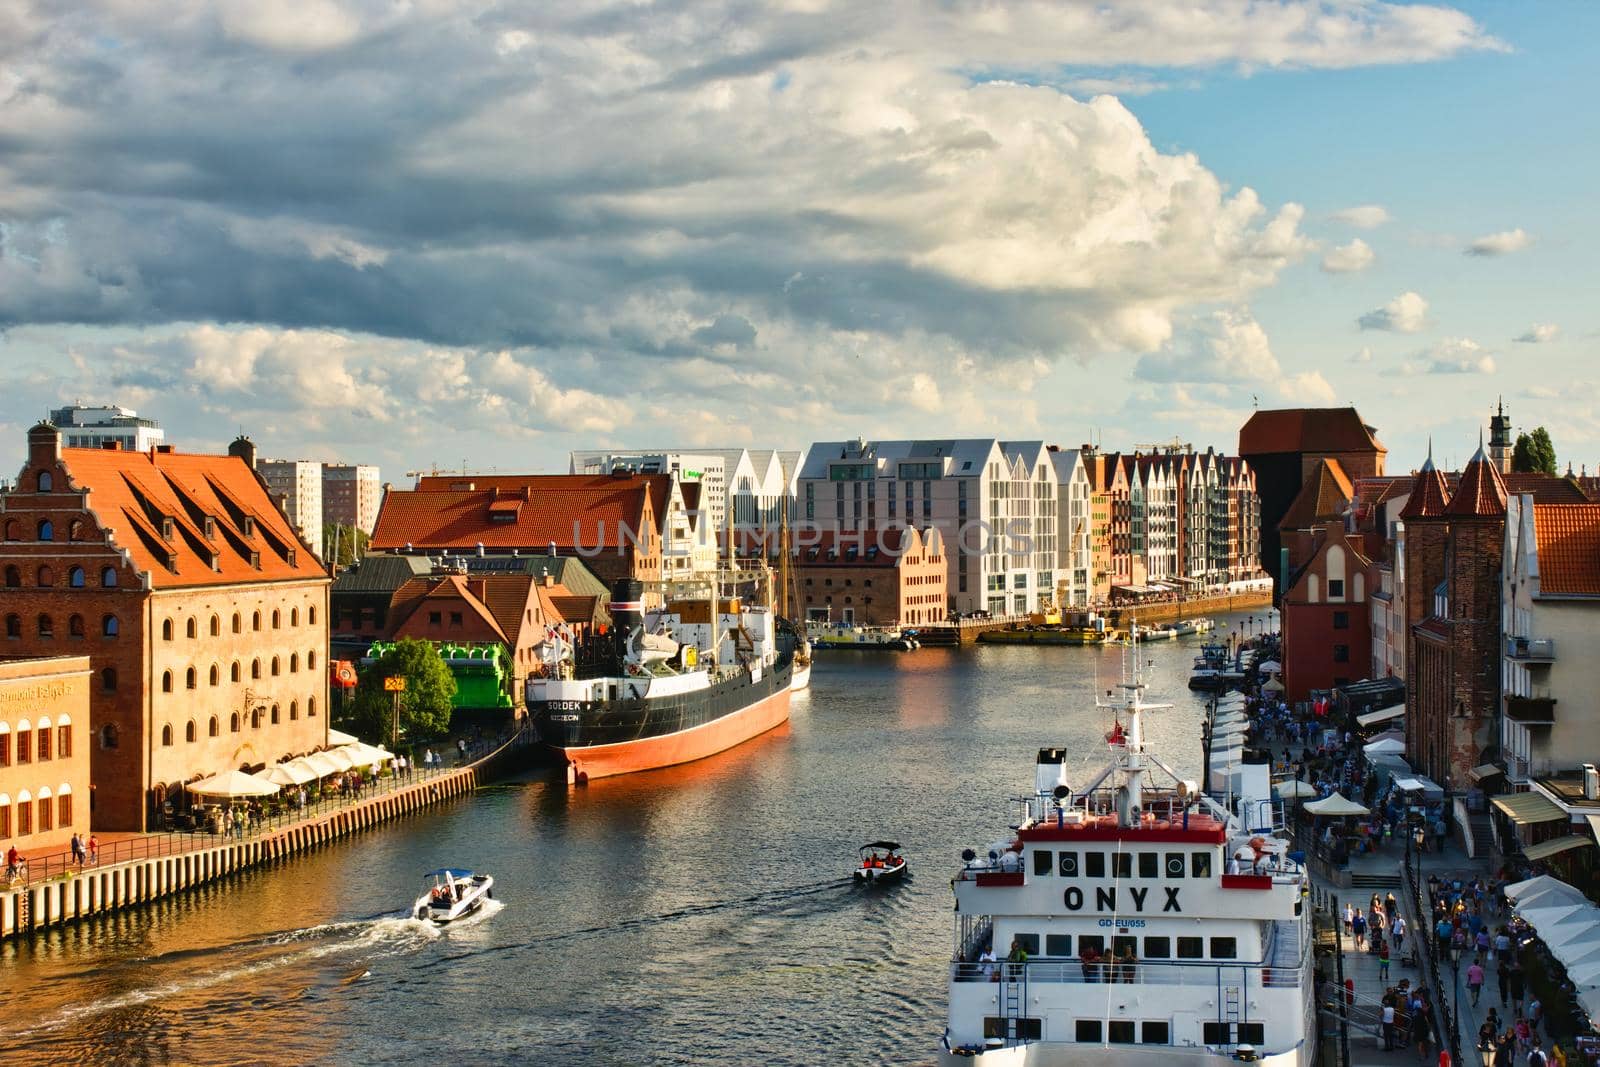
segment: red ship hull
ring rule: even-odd
[[[554,752],[568,761],[568,781],[580,777],[594,779],[689,763],[720,753],[776,728],[788,720],[790,713],[790,690],[786,686],[743,709],[698,726],[663,735],[617,743],[566,748],[551,745]]]

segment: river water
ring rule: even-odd
[[[963,847],[980,848],[1004,834],[1017,809],[1007,799],[1031,790],[1034,751],[1047,744],[1082,751],[1072,781],[1104,762],[1108,717],[1093,707],[1093,693],[1115,680],[1124,649],[983,647],[898,654],[823,653],[787,727],[705,762],[570,788],[541,772],[528,775],[304,856],[147,908],[0,946],[0,1047],[12,1062],[262,1063],[565,1062],[596,1064],[929,1062],[942,1032],[946,965],[952,948],[952,878]],[[1202,703],[1185,685],[1197,639],[1145,645],[1152,699],[1176,704],[1147,716],[1147,735],[1169,765],[1198,778]],[[441,933],[403,917],[424,871],[448,863],[494,873],[498,898],[490,913]],[[857,844],[884,836],[903,842],[912,874],[898,887],[860,891],[848,879]]]

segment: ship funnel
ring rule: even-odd
[[[1062,749],[1040,749],[1036,764],[1036,794],[1041,795],[1055,795],[1056,787],[1066,787],[1066,751]]]
[[[616,652],[619,662],[625,658],[630,641],[636,632],[643,631],[643,584],[636,579],[624,578],[615,581],[612,586],[609,609],[613,622],[613,630],[616,642]]]

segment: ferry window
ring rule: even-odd
[[[1182,959],[1204,959],[1204,939],[1199,937],[1177,937],[1177,958]]]
[[[1046,948],[1045,955],[1051,957],[1069,957],[1073,956],[1072,947],[1072,935],[1051,934],[1046,936],[1045,942]]]
[[[1112,853],[1113,878],[1132,878],[1132,853]]]
[[[1232,937],[1214,937],[1210,939],[1211,958],[1218,959],[1237,959],[1237,948],[1236,939]]]
[[[1059,872],[1062,877],[1077,877],[1079,872],[1078,853],[1064,851],[1059,853]]]
[[[1030,957],[1039,955],[1040,937],[1037,933],[1020,933],[1014,936],[1015,941]]]
[[[1040,1040],[1042,1036],[1042,1020],[1035,1017],[1020,1017],[1015,1020],[1015,1038],[1022,1040]]]
[[[1209,878],[1211,874],[1211,853],[1206,851],[1192,853],[1192,868],[1193,876],[1197,878]]]
[[[1264,1042],[1264,1024],[1257,1022],[1241,1022],[1237,1024],[1238,1042],[1252,1044],[1259,1048]]]
[[[1050,850],[1036,849],[1034,853],[1034,876],[1047,876],[1051,874],[1054,862],[1054,855]]]
[[[1078,950],[1080,956],[1092,949],[1096,953],[1104,955],[1104,935],[1092,935],[1086,934],[1078,936]]]
[[[1129,954],[1137,955],[1138,950],[1137,937],[1129,935],[1117,935],[1112,938],[1113,955],[1120,959]]]
[[[1081,1019],[1076,1021],[1075,1040],[1081,1043],[1099,1043],[1102,1038],[1102,1024],[1100,1019]]]
[[[1000,1017],[986,1017],[984,1024],[984,1037],[989,1038],[1003,1038],[1007,1036],[1007,1019]]]
[[[1167,1021],[1146,1021],[1141,1023],[1141,1043],[1164,1045],[1170,1044],[1170,1027]]]
[[[1100,852],[1086,852],[1084,856],[1084,876],[1091,878],[1105,878],[1105,854]]]
[[[1144,958],[1149,959],[1171,959],[1171,945],[1170,938],[1165,936],[1147,936],[1144,940]]]
[[[1202,1042],[1207,1045],[1224,1045],[1232,1043],[1229,1024],[1225,1022],[1204,1022]]]
[[[1166,856],[1165,865],[1167,878],[1184,878],[1186,866],[1184,854],[1180,852],[1168,852]]]
[[[1131,1044],[1135,1042],[1135,1023],[1130,1020],[1110,1020],[1109,1025],[1109,1042],[1113,1044]]]
[[[1160,858],[1159,854],[1151,852],[1145,852],[1138,855],[1139,878],[1158,878],[1160,873],[1159,868]]]

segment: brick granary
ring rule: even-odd
[[[241,437],[225,456],[185,454],[162,445],[145,452],[64,448],[57,428],[45,422],[28,431],[28,457],[13,490],[0,497],[0,562],[6,655],[17,656],[87,655],[91,669],[88,746],[90,823],[99,830],[145,830],[154,825],[163,801],[180,783],[229,769],[253,768],[326,745],[329,576],[274,503],[254,471],[255,446]]]

